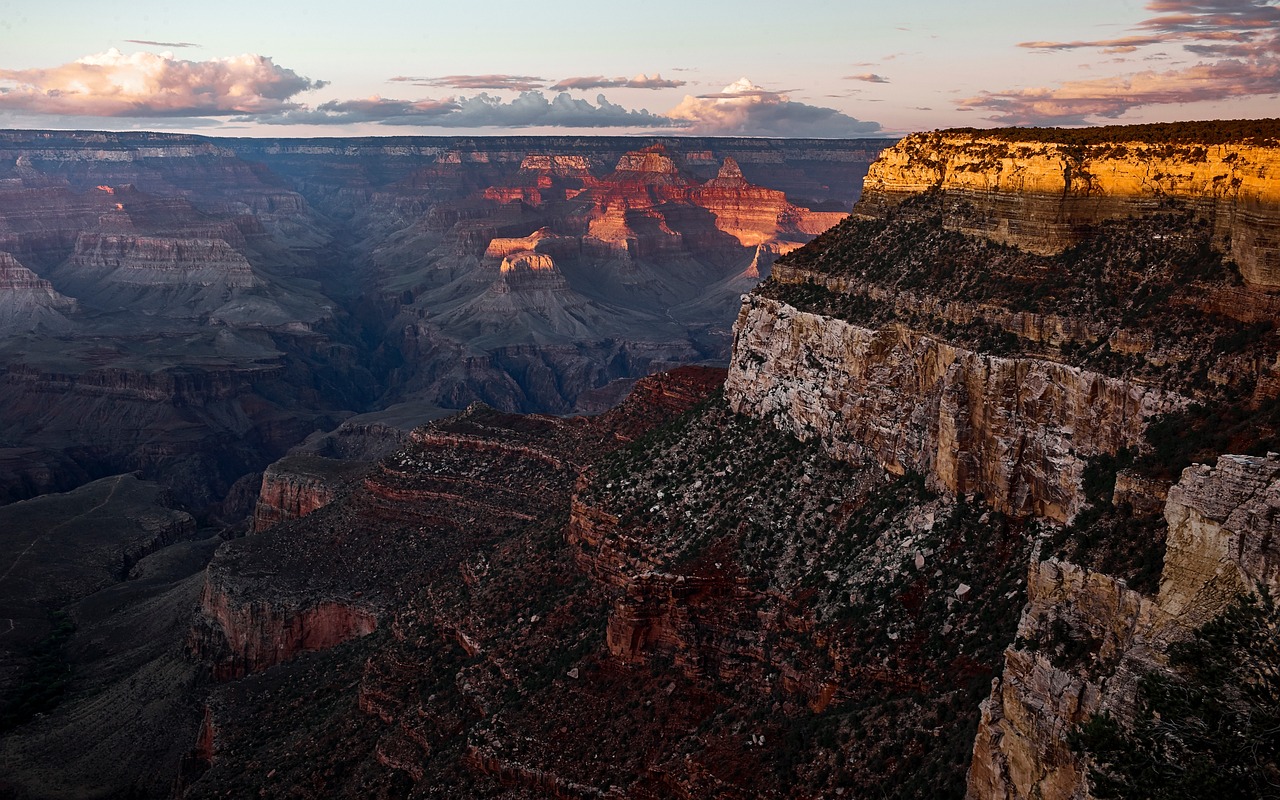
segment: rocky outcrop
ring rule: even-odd
[[[68,330],[72,325],[65,315],[75,313],[78,302],[54,290],[51,283],[38,277],[9,253],[0,251],[0,335],[32,333],[39,331],[55,332]]]
[[[85,233],[78,237],[69,268],[91,279],[144,286],[174,284],[205,286],[224,285],[230,288],[244,288],[261,284],[246,258],[223,240],[168,238],[122,234],[99,234]]]
[[[217,570],[210,568],[200,600],[201,616],[194,627],[189,641],[192,654],[207,665],[214,679],[222,681],[241,677],[290,660],[303,652],[328,649],[351,639],[371,634],[378,626],[377,614],[353,602],[323,601],[301,598],[289,605],[272,604],[240,596],[228,587]]]
[[[1280,148],[1247,144],[1152,143],[1123,141],[1088,146],[1013,140],[974,133],[947,132],[911,135],[883,153],[867,175],[859,213],[875,214],[909,196],[940,189],[955,200],[946,216],[949,226],[1038,253],[1055,253],[1078,241],[1084,231],[1104,220],[1141,216],[1171,198],[1188,202],[1211,222],[1220,241],[1230,241],[1230,252],[1249,286],[1266,291],[1280,290],[1280,160]]]
[[[1280,586],[1280,549],[1274,538],[1280,531],[1276,511],[1280,506],[1280,457],[1270,453],[1266,458],[1226,455],[1219,458],[1215,467],[1196,465],[1184,471],[1181,480],[1170,489],[1165,514],[1169,527],[1165,565],[1157,600],[1160,606],[1189,626],[1201,624],[1241,593],[1264,586],[1273,591]]]
[[[281,522],[303,517],[331,502],[341,488],[352,481],[371,465],[366,461],[341,461],[310,454],[298,454],[286,457],[274,463],[264,471],[257,503],[253,515],[253,530],[259,532]]]
[[[1169,526],[1168,547],[1158,596],[1152,598],[1130,590],[1119,580],[1052,559],[1033,565],[1028,577],[1028,599],[1015,644],[1006,652],[1004,671],[985,703],[969,775],[968,796],[971,800],[1038,798],[1045,800],[1081,800],[1090,797],[1085,766],[1067,744],[1067,734],[1095,713],[1105,711],[1122,720],[1131,719],[1141,676],[1167,667],[1167,648],[1225,609],[1242,592],[1280,589],[1280,550],[1275,543],[1280,530],[1274,511],[1280,507],[1280,459],[1273,454],[1264,458],[1232,455],[1220,456],[1215,467],[1197,465],[1187,468],[1169,493],[1164,515]]]
[[[1010,513],[1067,521],[1083,506],[1079,483],[1087,458],[1139,445],[1147,420],[1183,404],[1176,395],[1047,360],[987,356],[902,327],[873,330],[801,311],[768,298],[747,296],[735,327],[735,345],[725,394],[734,410],[768,420],[804,439],[818,437],[833,456],[852,460],[870,456],[896,475],[912,469],[927,475],[934,484],[952,493],[981,494],[995,506]]]

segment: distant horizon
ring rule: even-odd
[[[792,0],[785,8],[749,2],[654,0],[620,20],[611,10],[582,0],[553,0],[540,7],[494,0],[481,20],[472,8],[380,2],[353,11],[335,0],[316,0],[304,10],[267,0],[226,0],[214,15],[156,0],[106,7],[83,0],[66,0],[0,15],[7,50],[0,58],[0,127],[17,129],[149,131],[241,138],[341,138],[406,135],[501,135],[742,136],[758,138],[896,138],[918,131],[1019,126],[1071,127],[1265,117],[1280,103],[1280,0],[1077,0],[1069,4],[992,0],[960,5],[931,0],[888,7]]]
[[[841,137],[748,135],[740,134],[687,134],[667,132],[650,133],[570,132],[532,133],[515,130],[479,133],[446,132],[282,135],[271,132],[260,134],[226,134],[152,129],[50,128],[0,127],[0,133],[136,135],[252,140],[345,140],[436,139],[553,139],[557,138],[594,139],[651,139],[698,140],[707,139],[781,141],[822,141],[843,142],[896,140],[920,133],[974,132],[1047,131],[1085,131],[1102,128],[1129,128],[1222,123],[1273,122],[1280,124],[1280,116],[1260,117],[1186,119],[1155,122],[1109,122],[1078,126],[1060,126],[1040,125],[975,127],[971,126],[957,126],[892,133],[887,132]]]

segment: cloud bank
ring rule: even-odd
[[[610,102],[602,95],[597,97],[596,104],[561,93],[550,98],[538,91],[528,91],[509,101],[484,93],[471,97],[450,98],[442,100],[403,101],[378,97],[362,100],[325,102],[314,109],[291,110],[280,114],[256,116],[255,121],[270,124],[346,124],[372,122],[390,125],[414,125],[455,128],[504,127],[580,127],[584,128],[639,127],[663,128],[676,125],[671,119],[642,109],[632,110]]]
[[[786,94],[770,91],[756,85],[745,77],[717,92],[699,96],[686,95],[683,101],[666,115],[687,125],[686,132],[702,135],[729,135],[838,138],[872,134],[882,129],[879,123],[857,120],[837,110],[791,101]]]
[[[686,85],[686,81],[663,79],[659,73],[651,77],[643,73],[631,78],[620,77],[616,78],[606,78],[599,76],[567,78],[550,87],[554,91],[575,90],[586,90],[602,88],[660,89],[669,88],[676,88]]]
[[[1151,0],[1146,7],[1156,15],[1135,25],[1133,35],[1089,41],[1037,41],[1020,43],[1022,48],[1062,51],[1093,48],[1106,53],[1124,53],[1150,46],[1180,45],[1182,49],[1205,60],[1189,67],[1161,72],[1149,71],[1115,77],[1065,82],[1057,86],[985,92],[961,101],[961,109],[993,111],[992,120],[1010,124],[1084,125],[1092,118],[1113,119],[1141,106],[1188,103],[1280,93],[1280,7],[1275,0]]]
[[[272,58],[248,54],[236,57],[198,61],[181,60],[168,53],[158,54],[143,52],[126,55],[114,49],[50,69],[0,70],[0,109],[27,113],[108,117],[180,117],[275,113],[301,107],[291,99],[301,93],[327,85],[324,81],[314,81],[273,63]]]
[[[274,63],[270,57],[250,54],[201,61],[180,59],[169,52],[124,54],[114,49],[48,69],[0,70],[0,112],[60,116],[82,120],[96,118],[183,118],[190,124],[217,119],[271,125],[339,125],[372,124],[442,128],[547,128],[671,130],[689,134],[840,138],[879,132],[879,123],[857,120],[835,109],[793,101],[783,92],[765,89],[744,78],[715,93],[689,96],[665,114],[619,105],[599,93],[593,102],[569,93],[594,88],[666,89],[682,86],[686,82],[641,74],[632,78],[576,77],[559,81],[552,92],[543,92],[544,78],[517,74],[457,75],[422,78],[403,75],[388,79],[395,83],[456,89],[483,88],[520,92],[511,100],[482,91],[476,95],[408,100],[380,97],[331,100],[317,104],[302,103],[298,95],[329,85]],[[881,76],[869,75],[855,78],[879,82]]]

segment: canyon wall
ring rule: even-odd
[[[1151,143],[1119,140],[1103,145],[1077,145],[1046,142],[1020,142],[1009,138],[950,132],[911,135],[883,153],[867,174],[860,213],[875,214],[909,196],[940,189],[953,201],[946,220],[951,227],[1039,253],[1056,253],[1079,241],[1088,228],[1105,220],[1135,217],[1159,208],[1167,199],[1185,200],[1211,222],[1220,242],[1229,242],[1230,252],[1249,286],[1268,291],[1280,290],[1280,154],[1275,147],[1246,144]]]
[[[1187,639],[1198,626],[1217,616],[1242,592],[1280,589],[1280,551],[1275,542],[1280,529],[1274,510],[1280,507],[1280,457],[1271,454],[1265,457],[1222,455],[1215,466],[1197,465],[1187,468],[1170,491],[1164,514],[1169,527],[1168,546],[1158,595],[1149,597],[1127,588],[1122,581],[1054,559],[1033,564],[1028,576],[1028,599],[1015,644],[1006,651],[1004,671],[984,706],[966,795],[972,800],[1028,798],[1079,800],[1090,797],[1083,760],[1066,744],[1069,733],[1095,713],[1108,712],[1120,720],[1131,720],[1141,676],[1167,667],[1169,645]]]
[[[1140,558],[1164,558],[1158,590],[1146,594],[1107,572],[1036,549],[1026,576],[1026,608],[983,711],[968,776],[968,798],[1079,800],[1089,797],[1088,766],[1066,742],[1077,725],[1104,711],[1127,723],[1136,711],[1141,676],[1169,669],[1168,649],[1224,610],[1242,592],[1277,588],[1274,508],[1280,507],[1280,464],[1275,455],[1218,455],[1229,447],[1258,449],[1272,434],[1268,414],[1276,349],[1271,296],[1280,286],[1280,149],[1270,144],[1055,143],[959,131],[909,136],[872,164],[854,218],[778,263],[771,279],[742,301],[725,392],[732,409],[820,443],[828,454],[853,463],[869,458],[893,474],[921,472],[931,487],[950,495],[979,495],[1002,512],[1048,524],[1087,555],[1089,536],[1135,538],[1103,547],[1132,548],[1151,529],[1163,547]],[[1202,424],[1199,402],[1247,421],[1240,436],[1213,439],[1221,449],[1192,451],[1217,466],[1189,466],[1175,483],[1163,471],[1189,463],[1154,464],[1149,453],[1169,444],[1152,436],[1153,421],[1186,418],[1187,429],[1157,436],[1202,438],[1218,418]],[[667,631],[633,614],[615,633],[663,638]],[[1115,475],[1115,484],[1090,485],[1090,469]],[[1117,460],[1137,458],[1142,471],[1116,471]],[[1162,251],[1167,242],[1196,243]]]
[[[768,298],[747,296],[735,328],[735,346],[725,393],[735,411],[766,419],[802,438],[819,437],[830,454],[849,460],[870,456],[895,475],[911,470],[923,473],[940,488],[959,494],[981,494],[996,507],[1013,514],[1042,516],[1062,522],[1071,518],[1082,506],[1079,483],[1087,458],[1139,445],[1148,419],[1179,407],[1183,401],[1171,393],[1043,359],[995,357],[952,345],[940,339],[899,326],[874,330],[799,310]]]

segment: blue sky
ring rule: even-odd
[[[1066,125],[1280,115],[1280,0],[1113,0],[859,3],[655,0],[626,7],[575,0],[530,3],[314,2],[307,5],[237,0],[200,4],[134,0],[126,4],[64,0],[42,4],[0,0],[0,126],[162,130],[264,136],[549,133],[664,133],[817,136],[887,135],[957,125],[1057,124]]]

